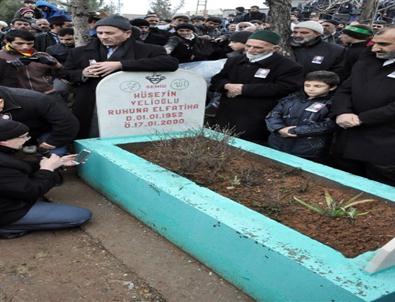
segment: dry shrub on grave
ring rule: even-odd
[[[214,180],[217,174],[221,172],[229,162],[231,158],[231,153],[228,144],[237,135],[233,129],[225,128],[215,126],[211,128],[215,132],[207,132],[204,128],[192,130],[190,130],[188,134],[182,138],[177,138],[170,135],[163,135],[161,139],[155,143],[155,147],[162,151],[159,155],[158,161],[168,161],[169,151],[171,151],[171,159],[178,172],[185,177],[193,176],[196,171],[203,169],[207,169],[212,172],[207,176],[208,183]],[[176,140],[184,139],[186,144],[178,144]]]

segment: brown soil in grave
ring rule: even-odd
[[[323,216],[308,209],[293,200],[294,195],[302,199],[302,200],[323,205],[324,201],[324,189],[328,190],[332,196],[339,200],[343,198],[347,200],[359,193],[359,192],[300,170],[288,167],[270,160],[241,150],[233,147],[227,147],[231,153],[231,158],[222,171],[213,171],[209,164],[200,163],[199,168],[186,175],[180,174],[180,169],[173,157],[183,156],[182,152],[175,153],[174,150],[181,150],[174,144],[189,144],[189,138],[172,139],[172,143],[167,145],[167,151],[161,143],[160,150],[155,142],[120,145],[120,147],[181,175],[185,176],[200,185],[207,187],[216,192],[232,199],[252,209],[303,233],[339,251],[347,257],[354,257],[364,252],[377,249],[395,237],[395,204],[375,197],[373,202],[355,206],[361,212],[370,211],[367,215],[359,216],[354,220],[347,218],[334,218]],[[216,142],[204,138],[207,150]],[[373,198],[365,194],[358,199]],[[169,154],[167,159],[162,154]]]

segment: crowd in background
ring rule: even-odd
[[[44,100],[35,105],[38,109],[32,109],[36,117],[26,117],[20,121],[29,124],[33,136],[24,146],[24,152],[52,152],[56,150],[63,154],[67,153],[66,146],[76,138],[98,136],[95,127],[94,96],[91,103],[79,98],[82,90],[84,99],[95,90],[85,90],[87,86],[97,87],[97,79],[118,70],[174,70],[174,62],[183,63],[227,59],[224,68],[212,78],[208,91],[206,118],[209,123],[233,127],[245,139],[326,164],[332,164],[330,159],[341,141],[341,157],[346,153],[359,154],[364,145],[359,142],[366,139],[374,149],[385,148],[386,152],[376,164],[386,167],[385,177],[378,176],[357,165],[350,168],[339,166],[346,170],[395,185],[395,159],[390,150],[395,139],[394,123],[387,119],[395,117],[393,103],[387,103],[394,93],[389,83],[389,91],[381,102],[379,95],[386,93],[371,94],[369,83],[356,83],[358,76],[366,75],[358,62],[373,54],[375,59],[382,60],[387,68],[392,68],[395,50],[387,45],[395,44],[390,35],[395,13],[394,7],[379,12],[372,24],[358,20],[358,13],[348,2],[336,9],[336,13],[321,15],[311,6],[293,8],[291,12],[291,35],[289,43],[293,53],[291,60],[284,57],[280,41],[282,37],[273,32],[270,18],[256,5],[246,9],[238,6],[228,17],[175,15],[169,20],[163,19],[153,11],[140,18],[126,20],[96,12],[90,14],[85,34],[91,38],[91,44],[101,52],[99,58],[85,57],[90,46],[84,46],[83,51],[75,47],[72,19],[68,13],[45,1],[25,0],[23,6],[15,14],[15,18],[8,23],[0,21],[0,38],[2,43],[0,58],[0,95],[7,103],[0,113],[4,119],[12,118],[11,100],[25,104],[29,98]],[[352,101],[356,85],[387,107],[387,118],[379,122],[378,116],[371,127],[352,110],[362,110],[375,104],[357,106],[352,104],[344,108],[335,101],[349,93]],[[140,69],[132,64],[117,63],[125,54],[122,48],[129,39],[133,39],[133,50],[143,44],[156,46],[156,53],[162,61],[152,61]],[[113,27],[129,34],[112,48],[112,38],[103,37],[107,32],[97,33],[98,23],[103,27]],[[96,65],[98,72],[94,76],[86,65],[101,63],[97,60],[114,62],[111,66]],[[366,156],[347,156],[349,160],[372,163]],[[365,67],[372,72],[372,84],[378,71],[372,67],[374,62]],[[388,136],[384,142],[376,142],[386,130]],[[177,59],[163,64],[165,56]],[[345,147],[351,140],[354,144],[350,151]],[[75,65],[81,56],[87,62]],[[385,80],[392,78],[388,69]],[[17,93],[13,88],[28,89]],[[381,130],[375,133],[374,128],[381,126]],[[380,41],[388,36],[389,41]],[[354,75],[355,70],[362,74]],[[362,77],[361,81],[371,80]]]

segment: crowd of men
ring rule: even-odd
[[[0,121],[15,121],[28,125],[31,137],[21,146],[25,152],[55,153],[60,158],[68,153],[67,148],[74,139],[98,136],[97,118],[95,114],[95,89],[102,78],[117,71],[175,71],[181,63],[227,59],[223,69],[212,77],[209,96],[216,95],[215,101],[208,98],[207,119],[210,123],[234,128],[241,138],[322,163],[395,186],[395,29],[393,25],[376,22],[373,26],[355,21],[346,24],[327,17],[322,20],[315,15],[299,20],[302,16],[294,11],[292,15],[290,46],[294,52],[292,58],[283,57],[280,36],[271,29],[270,19],[254,5],[247,12],[241,6],[229,18],[176,15],[170,20],[163,20],[154,12],[133,20],[117,15],[91,14],[86,32],[91,38],[87,46],[75,47],[72,19],[65,13],[40,9],[35,0],[25,0],[22,8],[18,10],[9,25],[0,20],[2,47],[0,54]]]

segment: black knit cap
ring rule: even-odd
[[[131,25],[139,27],[142,26],[150,26],[149,22],[148,21],[144,19],[138,19],[140,18],[136,19],[135,19],[131,21],[130,22]]]
[[[222,23],[222,19],[218,17],[212,16],[208,16],[210,17],[207,17],[205,21],[207,21],[205,22],[209,21],[220,24]]]
[[[192,24],[186,23],[184,24],[180,24],[175,27],[175,29],[176,31],[180,29],[189,29],[193,31],[195,31],[196,30],[194,26]]]
[[[95,26],[96,28],[99,26],[110,26],[118,28],[122,30],[129,30],[131,29],[131,25],[129,19],[126,18],[119,15],[114,15],[107,17],[100,20],[96,22]]]
[[[70,19],[63,15],[58,15],[60,16],[55,16],[48,18],[48,22],[52,25],[62,24],[66,22],[70,21]]]
[[[229,39],[229,40],[233,42],[237,42],[245,44],[250,36],[251,36],[252,32],[246,31],[239,31],[241,32],[236,32],[231,35]]]
[[[328,23],[333,24],[331,25],[338,26],[339,24],[339,22],[335,20],[331,20],[333,19],[329,20],[323,20],[322,24],[323,23],[326,23],[324,22]]]
[[[13,120],[5,119],[1,119],[0,117],[0,141],[5,141],[11,139],[16,138],[28,132],[29,128],[25,125],[19,122]]]

